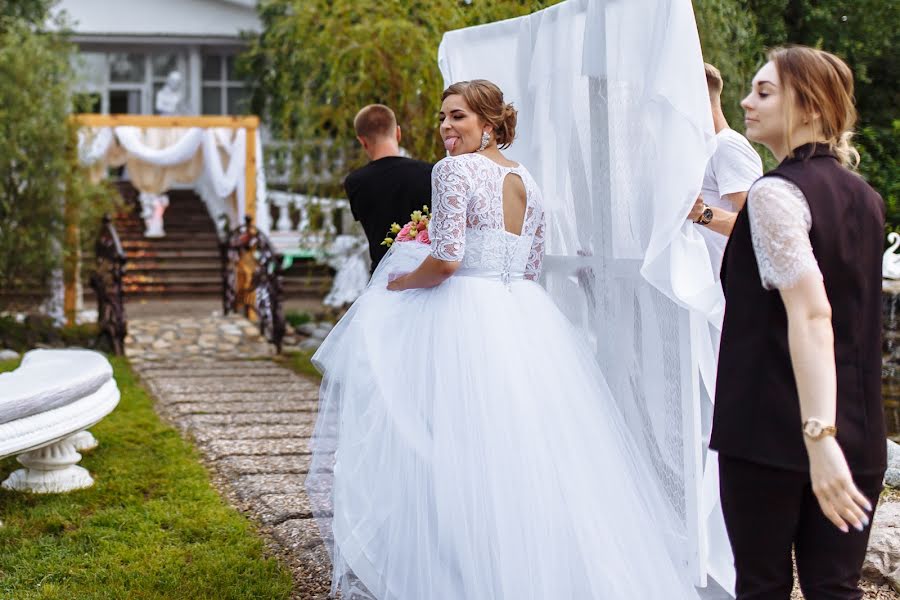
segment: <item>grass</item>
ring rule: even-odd
[[[314,378],[315,380],[320,381],[322,377],[320,372],[311,364],[311,358],[315,351],[292,350],[284,352],[274,359],[277,363],[291,369],[298,374]]]
[[[223,502],[211,485],[207,471],[199,462],[197,452],[155,414],[150,397],[136,380],[124,359],[112,358],[116,378],[122,397],[115,411],[91,429],[101,444],[81,461],[97,481],[91,489],[56,495],[23,494],[0,490],[0,590],[0,599],[119,600],[127,599],[204,600],[289,599],[292,585],[290,574],[276,559],[266,556],[265,546],[251,522]],[[11,457],[0,462],[0,479],[19,466]],[[18,361],[0,362],[0,371],[13,369]]]

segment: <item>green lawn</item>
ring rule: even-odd
[[[155,415],[150,397],[136,380],[124,359],[112,359],[122,399],[114,412],[91,429],[101,444],[80,462],[97,480],[93,488],[67,494],[47,495],[0,492],[0,599],[119,600],[288,599],[292,583],[289,571],[273,558],[267,558],[265,548],[252,523],[222,501],[212,486],[195,450]],[[13,457],[0,462],[0,480],[19,466]],[[17,364],[0,362],[0,371],[13,369]]]
[[[321,373],[312,365],[311,360],[314,351],[293,350],[284,352],[275,358],[275,362],[293,370],[298,374],[310,377],[320,381],[322,377]]]

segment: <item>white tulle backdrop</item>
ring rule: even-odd
[[[715,367],[715,345],[725,301],[710,269],[705,244],[685,217],[699,192],[706,162],[716,148],[699,41],[690,0],[569,0],[529,16],[446,33],[438,53],[445,84],[480,77],[496,82],[518,110],[518,138],[506,155],[525,164],[541,186],[549,211],[549,234],[544,283],[564,312],[585,332],[623,413],[653,464],[657,476],[680,520],[673,546],[701,585],[709,573],[727,590],[733,589],[732,561],[717,502],[715,458],[706,451]]]

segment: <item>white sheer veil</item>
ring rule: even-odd
[[[548,212],[548,252],[542,281],[559,306],[588,337],[614,395],[645,455],[650,459],[672,509],[678,553],[702,586],[709,572],[728,590],[734,585],[730,553],[716,506],[717,487],[714,473],[704,482],[704,465],[714,468],[705,451],[715,370],[715,341],[725,303],[714,277],[704,242],[685,217],[699,192],[707,160],[716,148],[697,30],[690,0],[569,0],[529,16],[446,33],[438,53],[445,84],[482,77],[497,83],[518,110],[517,140],[505,154],[525,164],[541,187]]]

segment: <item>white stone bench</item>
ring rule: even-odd
[[[87,429],[109,414],[118,403],[120,395],[108,360],[101,354],[87,350],[34,350],[25,354],[19,368],[11,372],[0,374],[0,458],[15,455],[24,468],[14,472],[1,484],[7,489],[40,493],[59,493],[89,487],[94,483],[87,470],[77,465],[82,457],[78,450],[90,450],[98,444]]]

